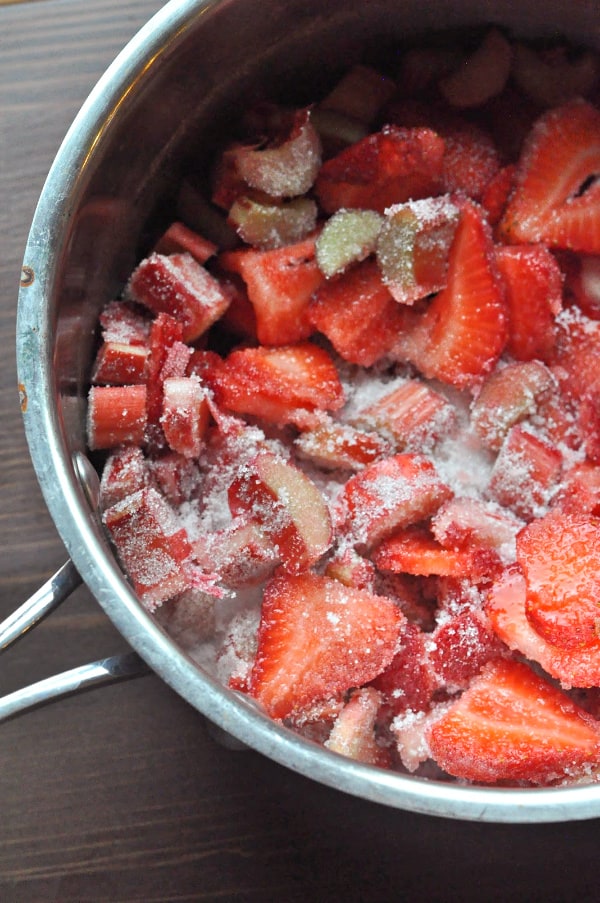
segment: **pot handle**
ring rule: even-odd
[[[83,665],[39,681],[0,698],[0,722],[59,698],[89,689],[151,673],[151,668],[134,652],[129,652]],[[0,653],[6,650],[59,606],[83,582],[70,558],[47,582],[12,614],[0,624]]]

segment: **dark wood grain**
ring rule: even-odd
[[[382,901],[596,901],[598,822],[537,826],[500,826],[457,823],[389,810],[318,786],[250,752],[233,752],[216,743],[202,718],[156,678],[150,677],[67,700],[0,727],[0,902],[5,903],[102,903],[172,901]],[[15,386],[14,323],[18,277],[27,228],[48,166],[71,119],[97,77],[138,26],[159,7],[157,0],[49,0],[0,7],[0,406],[0,436],[0,617],[7,614],[63,562],[65,553],[43,504],[27,454]],[[84,588],[54,616],[0,660],[0,684],[3,690],[127,647]]]

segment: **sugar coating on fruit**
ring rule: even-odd
[[[535,113],[539,87],[505,65],[515,49],[509,37],[493,28],[479,43],[413,48],[403,58],[407,79],[361,66],[312,106],[293,109],[270,102],[245,111],[235,139],[218,151],[203,204],[211,213],[170,247],[159,240],[130,276],[122,299],[109,301],[100,316],[97,367],[88,407],[88,445],[107,456],[100,483],[103,521],[140,601],[199,666],[301,735],[361,763],[463,782],[546,785],[599,779],[600,723],[595,693],[600,684],[600,632],[597,611],[600,531],[600,324],[597,300],[600,218],[596,183],[600,124],[593,94]],[[419,96],[406,97],[409,84],[419,84]],[[367,117],[352,126],[356,109]],[[198,247],[202,264],[187,252]]]

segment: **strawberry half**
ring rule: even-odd
[[[311,325],[327,337],[341,357],[350,362],[365,366],[370,366],[389,352],[401,327],[402,322],[400,309],[382,278],[377,262],[373,259],[368,259],[351,267],[340,275],[325,282],[316,292],[310,306],[309,317]]]
[[[528,524],[517,536],[517,560],[523,569],[527,586],[526,613],[537,632],[554,645],[567,649],[581,649],[589,645],[597,646],[599,638],[600,558],[600,518],[555,511]]]
[[[226,252],[220,255],[219,262],[224,269],[240,275],[246,286],[249,300],[253,307],[256,320],[256,333],[260,344],[273,345],[289,344],[308,338],[312,331],[308,310],[311,297],[325,279],[315,260],[315,235],[295,244],[269,250],[258,250],[254,248],[244,248]]]
[[[595,181],[600,169],[600,112],[588,102],[577,100],[551,110],[542,116],[534,125],[526,142],[517,168],[515,189],[501,223],[501,233],[510,242],[541,242],[552,247],[570,249],[594,254],[600,252],[600,185]]]
[[[397,606],[387,598],[344,586],[339,582],[307,572],[296,576],[277,577],[267,585],[263,598],[256,659],[249,681],[249,693],[263,704],[272,717],[280,719],[297,717],[320,701],[324,701],[373,680],[392,660],[404,620]]]
[[[381,131],[368,136],[350,146],[323,164],[315,184],[316,195],[324,212],[332,213],[343,208],[367,208],[382,213],[391,205],[439,194],[442,186],[442,169],[444,154],[444,140],[429,128],[406,129],[388,125]]]
[[[293,423],[303,428],[315,425],[315,412],[340,409],[344,402],[344,394],[334,363],[326,351],[309,342],[290,346],[246,348],[233,351],[213,375],[213,388],[217,404],[235,413],[250,414],[280,426]]]
[[[525,610],[527,595],[525,579],[520,569],[514,567],[506,570],[490,589],[485,601],[485,610],[498,637],[512,650],[517,651],[532,661],[537,662],[551,676],[560,681],[565,688],[576,687],[595,687],[600,681],[600,641],[582,648],[565,649],[551,644],[536,631]]]
[[[471,387],[492,370],[505,345],[508,330],[506,300],[492,260],[492,242],[489,228],[480,209],[472,202],[463,202],[460,221],[450,250],[447,286],[434,297],[424,313],[411,315],[407,330],[399,336],[393,352],[401,359],[411,361],[427,378],[434,378],[462,389]]]
[[[440,767],[456,777],[487,783],[526,781],[535,784],[548,784],[566,776],[581,773],[598,762],[600,751],[600,734],[597,722],[563,693],[533,672],[527,665],[509,660],[499,660],[487,664],[459,699],[429,728],[428,739],[431,755]]]
[[[425,455],[405,453],[386,458],[366,467],[347,481],[339,497],[339,516],[341,529],[350,535],[357,547],[372,547],[397,530],[402,529],[429,517],[451,496],[451,491],[440,479],[432,462]]]

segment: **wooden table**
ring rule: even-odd
[[[501,826],[451,822],[391,810],[342,795],[296,775],[254,753],[231,751],[216,743],[202,718],[154,676],[66,700],[5,724],[0,729],[0,902],[5,903],[99,903],[177,901],[378,901],[594,901],[598,899],[597,822],[533,826]],[[25,236],[46,171],[68,125],[95,80],[136,29],[160,6],[157,0],[43,0],[0,7],[0,377],[0,487],[0,618],[6,615],[44,581],[66,557],[43,503],[29,460],[19,413],[13,348],[17,287]],[[82,588],[49,620],[1,659],[0,682],[3,693],[54,672],[127,648],[87,591]]]

